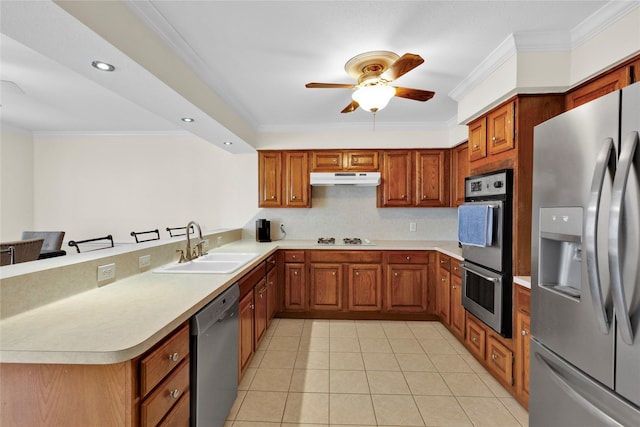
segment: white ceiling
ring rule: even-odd
[[[348,58],[370,50],[390,50],[400,55],[409,52],[421,55],[426,62],[399,79],[395,85],[436,91],[435,97],[426,103],[396,98],[376,116],[377,127],[399,129],[444,129],[456,123],[457,104],[449,95],[512,33],[552,33],[569,40],[581,23],[594,19],[607,1],[252,1],[145,1],[125,2],[145,26],[152,29],[171,50],[243,120],[251,132],[371,129],[371,114],[360,109],[348,114],[339,113],[350,101],[349,89],[305,89],[307,82],[353,83],[343,68]],[[192,110],[201,126],[216,122],[215,113],[194,109],[195,101],[168,86],[165,81],[141,67],[138,58],[129,58],[115,49],[53,3],[40,1],[2,1],[1,79],[17,84],[2,84],[2,124],[37,132],[183,132],[191,129],[179,120],[182,111]],[[91,69],[89,58],[74,59],[76,46],[79,52],[109,52],[121,76],[130,80],[117,86],[106,81],[104,74]],[[193,132],[209,140],[217,138],[200,130]],[[129,27],[117,29],[125,34],[133,30]]]

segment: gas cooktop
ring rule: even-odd
[[[367,239],[365,239],[348,237],[340,239],[337,239],[333,237],[322,237],[317,239],[317,245],[350,245],[348,246],[357,245],[374,245],[374,243]]]

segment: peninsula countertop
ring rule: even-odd
[[[145,352],[192,316],[245,274],[278,249],[337,250],[436,250],[458,259],[462,259],[457,242],[445,241],[376,241],[374,245],[360,246],[320,245],[312,241],[300,240],[284,240],[261,244],[251,240],[240,240],[215,249],[221,252],[255,252],[259,254],[257,258],[232,274],[159,274],[148,271],[117,281],[107,285],[71,296],[0,321],[0,362],[7,363],[108,364],[121,362],[135,358]]]

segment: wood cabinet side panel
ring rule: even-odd
[[[0,407],[0,426],[35,426],[39,425],[80,426],[102,425],[119,426],[134,426],[138,424],[136,406],[139,399],[137,388],[138,379],[132,361],[109,365],[68,365],[46,364],[0,364]]]

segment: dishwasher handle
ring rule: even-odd
[[[234,317],[237,313],[239,302],[239,288],[237,282],[193,316],[191,320],[191,335],[201,335],[216,323]]]

